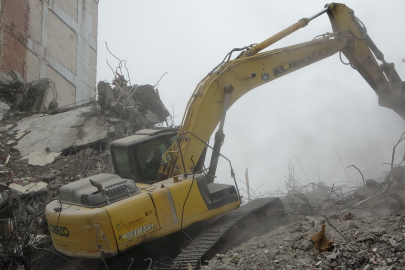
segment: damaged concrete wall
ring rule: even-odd
[[[0,71],[8,73],[11,68],[22,74],[25,80],[32,81],[36,79],[47,78],[55,82],[57,91],[57,100],[59,107],[89,99],[94,97],[96,92],[97,39],[98,15],[98,0],[72,0],[68,1],[58,0],[2,0],[2,5],[0,35]],[[45,96],[43,107],[48,106],[54,97],[52,93]]]

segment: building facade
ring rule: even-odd
[[[60,107],[87,100],[95,96],[96,92],[97,42],[98,20],[98,6],[99,0],[0,0],[0,71],[7,73],[12,69],[22,74],[27,82],[42,78],[49,78],[55,83],[57,90],[57,101]],[[53,95],[49,94],[44,105],[48,104],[53,99]]]

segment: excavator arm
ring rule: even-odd
[[[387,63],[382,52],[377,47],[368,34],[365,26],[359,19],[355,17],[354,12],[346,6],[341,4],[330,4],[327,13],[331,22],[333,31],[337,32],[346,30],[350,30],[353,34],[355,38],[353,46],[342,51],[346,58],[350,61],[349,65],[358,71],[376,93],[378,95],[379,105],[393,110],[405,120],[405,85],[396,71],[393,63]],[[377,60],[382,61],[381,65],[377,64]]]
[[[354,12],[345,5],[332,3],[328,5],[320,12],[311,17],[302,19],[295,24],[259,44],[246,47],[235,60],[230,60],[230,55],[203,79],[197,86],[187,105],[178,134],[178,141],[173,144],[164,155],[160,170],[160,177],[164,179],[183,173],[193,173],[195,164],[201,155],[205,146],[203,142],[207,142],[219,122],[220,127],[215,136],[214,152],[211,161],[207,181],[212,183],[215,172],[219,151],[224,139],[223,128],[226,111],[240,98],[252,89],[298,70],[339,52],[344,54],[349,61],[348,65],[359,72],[377,94],[381,105],[392,109],[405,118],[404,107],[401,101],[401,95],[404,88],[401,80],[395,70],[393,64],[386,63],[383,55],[377,48],[368,35],[365,28],[354,15]],[[322,35],[309,42],[265,52],[260,52],[274,43],[308,24],[313,19],[321,15],[323,13],[327,13],[332,24],[333,32]],[[377,59],[383,62],[382,66],[378,64]]]

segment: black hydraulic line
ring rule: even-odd
[[[225,121],[226,113],[228,109],[228,105],[231,93],[233,92],[234,88],[232,85],[226,85],[224,86],[225,98],[224,105],[222,115],[219,126],[218,130],[215,135],[214,150],[216,151],[212,153],[210,165],[211,163],[210,168],[207,174],[207,183],[213,183],[214,181],[217,167],[219,155],[220,150],[224,141],[225,135],[223,132],[223,129]]]

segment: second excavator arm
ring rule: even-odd
[[[187,105],[178,134],[178,141],[173,144],[165,154],[160,169],[160,178],[166,178],[183,173],[192,173],[194,169],[194,161],[198,160],[205,146],[203,142],[207,142],[219,122],[220,126],[215,136],[214,149],[210,164],[207,182],[213,182],[219,151],[224,139],[223,127],[227,110],[240,98],[250,90],[326,58],[336,53],[343,53],[349,61],[351,66],[360,73],[378,95],[380,105],[393,109],[405,119],[405,107],[401,99],[404,86],[393,65],[385,62],[383,55],[377,48],[367,34],[365,29],[354,15],[353,11],[345,5],[332,3],[328,5],[320,12],[311,17],[302,19],[295,24],[259,44],[246,47],[235,60],[230,60],[230,54],[199,83]],[[264,49],[288,35],[305,26],[313,19],[326,12],[329,16],[334,32],[322,35],[309,42],[260,53]],[[377,59],[383,62],[381,66],[377,63]]]

